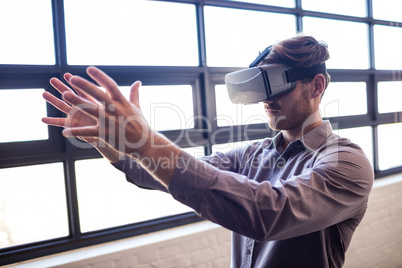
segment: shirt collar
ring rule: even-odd
[[[269,145],[272,146],[275,148],[278,148],[280,145],[282,141],[283,137],[283,136],[282,132],[280,132],[272,139],[272,143]]]
[[[321,124],[303,135],[298,141],[299,141],[307,148],[313,151],[315,151],[320,148],[320,147],[328,138],[333,132],[332,127],[329,121],[328,120],[324,120]],[[278,148],[283,138],[283,135],[281,130],[274,138],[273,138],[271,143],[269,144],[268,148],[271,147]]]
[[[315,151],[321,147],[328,138],[330,136],[333,134],[332,126],[328,120],[325,120],[325,121],[305,134],[300,138],[300,140],[306,148],[311,149],[309,150]]]

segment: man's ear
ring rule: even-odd
[[[326,83],[324,75],[321,74],[317,74],[313,79],[313,86],[311,94],[312,99],[313,98],[320,98],[323,93],[325,89],[325,85]]]

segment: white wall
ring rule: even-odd
[[[402,175],[376,181],[369,200],[368,209],[364,218],[355,233],[348,251],[347,252],[345,266],[347,268],[375,267],[382,268],[402,267]]]
[[[130,267],[141,268],[161,267],[166,268],[174,267],[179,268],[216,268],[229,267],[230,261],[230,232],[214,224],[207,222],[202,222],[155,233],[82,249],[47,257],[41,259],[20,264],[14,267],[47,267],[70,268],[126,268]],[[365,217],[357,230],[347,253],[345,267],[347,268],[376,267],[383,268],[402,267],[402,175],[376,181],[369,202],[369,206]]]

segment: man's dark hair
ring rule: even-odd
[[[316,64],[321,64],[329,59],[329,53],[327,44],[323,42],[317,40],[311,36],[300,35],[284,40],[276,44],[272,45],[272,49],[270,53],[259,65],[274,64],[274,63],[281,64],[285,64],[292,67],[297,68],[310,67]],[[330,81],[330,77],[328,73],[324,75],[326,82],[325,89]],[[310,77],[302,80],[301,79],[302,83],[307,83],[311,82],[314,77]]]

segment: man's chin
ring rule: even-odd
[[[281,131],[282,130],[277,124],[273,124],[269,122],[268,123],[269,128],[275,131]]]
[[[284,130],[285,124],[285,118],[286,117],[282,116],[278,118],[270,117],[268,119],[268,125],[271,129],[275,131],[279,131]]]

